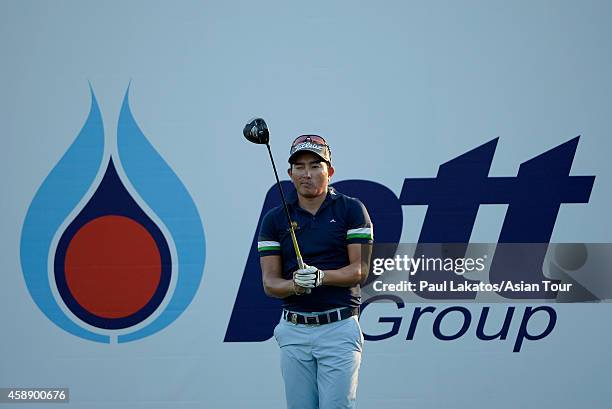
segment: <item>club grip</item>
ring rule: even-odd
[[[295,252],[297,257],[297,261],[299,269],[303,269],[305,265],[301,254],[295,233],[293,225],[290,225],[290,232],[294,249]],[[305,292],[306,294],[310,294],[312,289],[308,288],[307,288]]]

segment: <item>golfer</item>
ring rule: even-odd
[[[329,145],[322,137],[315,135],[302,135],[293,141],[290,151],[288,172],[296,190],[288,195],[288,205],[305,265],[303,269],[299,269],[282,205],[271,210],[264,216],[260,228],[258,242],[264,289],[268,296],[284,299],[282,318],[273,332],[281,350],[281,367],[288,409],[327,409],[354,408],[363,343],[363,337],[358,320],[361,299],[360,284],[364,282],[368,272],[370,246],[362,246],[373,242],[373,227],[366,209],[359,200],[342,194],[328,185],[334,173]]]

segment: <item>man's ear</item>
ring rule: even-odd
[[[290,166],[287,170],[288,175],[291,177],[292,175],[292,165],[290,165]]]
[[[328,164],[328,175],[330,179],[333,175],[335,171],[334,167],[330,164]]]

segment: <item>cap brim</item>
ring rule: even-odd
[[[301,153],[306,152],[310,152],[318,156],[322,160],[326,162],[330,162],[330,159],[321,154],[322,153],[314,148],[311,148],[305,147],[294,152],[294,153],[289,156],[288,161],[290,163],[292,163],[294,158],[300,154]]]

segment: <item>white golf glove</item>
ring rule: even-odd
[[[305,288],[314,288],[319,286],[323,284],[324,271],[320,270],[317,267],[305,265],[303,269],[297,270],[294,274],[294,280],[295,284]]]

